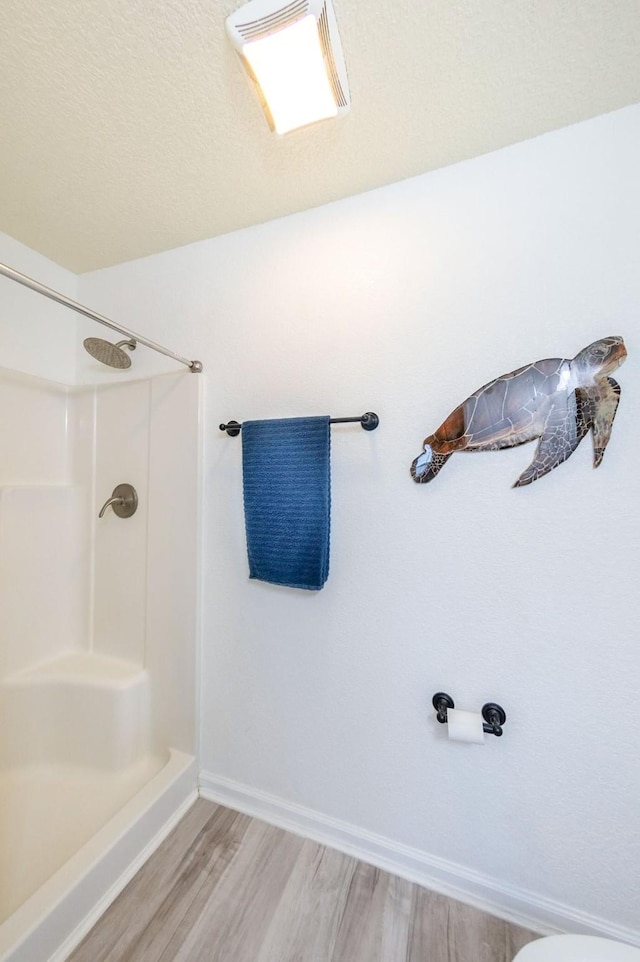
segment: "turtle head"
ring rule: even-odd
[[[578,375],[578,379],[581,384],[588,384],[607,376],[623,363],[627,353],[622,337],[610,336],[596,341],[586,347],[576,355],[572,362],[572,368]]]
[[[411,468],[411,474],[414,480],[419,483],[430,480],[427,476],[433,457],[433,452],[431,446],[425,441],[422,453],[413,461]]]

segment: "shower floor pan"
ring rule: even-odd
[[[195,797],[196,775],[194,756],[168,750],[162,755],[148,751],[148,676],[137,666],[75,651],[13,676],[0,685],[0,722],[3,728],[0,775],[0,962],[59,962],[67,955]]]

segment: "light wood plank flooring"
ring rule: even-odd
[[[70,957],[69,962],[359,962],[510,962],[523,945],[537,935],[386,873],[333,850],[206,801],[198,800]]]

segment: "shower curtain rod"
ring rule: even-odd
[[[202,363],[197,360],[189,360],[134,332],[89,309],[81,304],[4,264],[0,262],[0,274],[20,284],[113,330],[126,336],[145,346],[177,361],[185,365],[194,373],[200,373],[203,369]]]

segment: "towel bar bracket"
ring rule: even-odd
[[[367,431],[374,431],[379,425],[379,418],[377,414],[373,412],[367,412],[360,417],[330,418],[330,424],[343,423],[360,423],[362,428]],[[226,432],[228,436],[235,437],[240,434],[242,425],[234,419],[226,423],[222,423],[218,426],[220,430]]]
[[[241,430],[241,424],[234,420],[232,420],[226,424],[222,423],[219,426],[219,430],[227,432],[228,436],[235,437],[239,435]]]
[[[375,430],[379,424],[379,419],[377,414],[373,412],[367,412],[360,417],[336,418],[329,419],[331,424],[340,423],[350,423],[359,422],[364,430],[369,431]]]
[[[371,431],[376,429],[379,425],[379,418],[377,414],[373,412],[366,412],[363,416],[361,420],[361,424],[363,429],[367,431]]]

